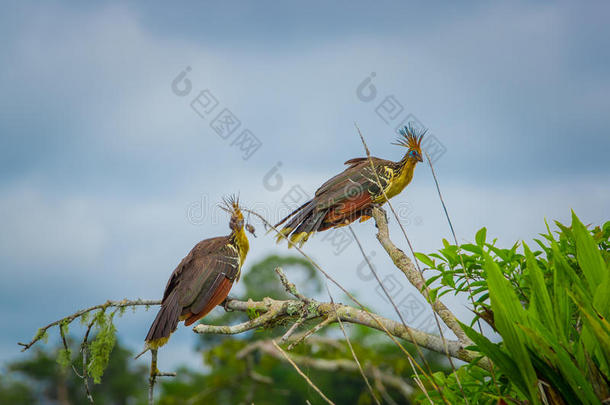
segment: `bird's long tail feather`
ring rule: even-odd
[[[327,213],[327,210],[316,210],[316,203],[312,200],[302,206],[293,212],[289,222],[285,225],[277,239],[278,242],[285,238],[289,238],[292,243],[302,246],[308,239],[311,235],[319,229]],[[290,243],[289,247],[293,246]]]
[[[148,347],[157,348],[165,344],[171,334],[177,327],[181,312],[181,308],[178,303],[177,295],[174,290],[166,299],[163,303],[145,339]]]
[[[300,211],[313,201],[311,200],[309,200],[299,207],[293,211],[281,220],[276,224],[273,226],[276,228],[280,226],[281,225]]]

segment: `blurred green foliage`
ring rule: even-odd
[[[35,349],[26,359],[10,363],[6,367],[6,373],[0,376],[0,404],[24,405],[56,403],[61,404],[84,405],[89,403],[82,380],[73,370],[72,365],[78,373],[82,373],[82,358],[80,354],[68,362],[69,367],[64,367],[57,361],[58,355],[65,349],[61,346],[54,349]],[[146,403],[147,371],[146,367],[134,365],[132,353],[117,342],[107,364],[105,377],[100,384],[94,384],[91,380],[88,385],[96,404],[136,405]],[[73,345],[71,353],[79,353],[78,345]]]

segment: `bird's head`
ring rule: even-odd
[[[254,227],[250,224],[245,224],[244,216],[240,208],[239,203],[239,197],[232,195],[223,199],[223,203],[220,207],[227,212],[231,214],[229,226],[232,231],[237,232],[242,231],[245,225],[247,231],[249,231],[252,235],[256,236]]]
[[[244,225],[244,217],[239,206],[239,199],[236,195],[233,195],[223,198],[223,204],[219,207],[231,215],[229,226],[232,231],[239,231],[243,229]]]
[[[393,144],[401,146],[408,148],[406,156],[407,159],[411,159],[417,162],[423,162],[421,147],[421,142],[427,130],[418,131],[410,125],[400,128],[399,132],[400,136]]]

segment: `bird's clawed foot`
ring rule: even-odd
[[[229,301],[234,300],[235,300],[235,298],[230,296],[227,296],[223,302],[221,304],[226,312],[233,312],[233,310],[229,308],[228,309],[228,305]]]
[[[150,376],[150,378],[154,378],[161,375],[162,374],[160,370],[155,366],[154,369],[151,369]]]

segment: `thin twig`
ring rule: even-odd
[[[430,397],[423,383],[418,375],[414,375],[414,380],[420,389],[424,394],[430,403],[432,405],[434,405],[434,403]],[[411,359],[408,360],[411,361]]]
[[[307,318],[306,317],[302,317],[298,319],[297,319],[280,339],[280,343],[285,343],[296,330],[297,329],[304,323]]]
[[[287,348],[290,352],[294,347],[298,345],[307,339],[307,338],[316,333],[323,328],[336,320],[336,319],[333,315],[329,315],[316,325],[305,333],[301,335],[298,339],[291,343]]]
[[[375,385],[377,389],[380,393],[382,397],[388,404],[393,405],[399,405],[394,400],[388,393],[382,381],[381,380],[380,373],[378,369],[374,369],[373,373]],[[407,396],[406,399],[409,399],[409,396]]]
[[[344,336],[347,344],[354,360],[358,367],[358,369],[365,382],[370,394],[377,405],[381,405],[378,399],[375,394],[373,389],[352,346],[351,342],[347,333],[340,318],[337,314],[336,307],[334,300],[331,294],[329,286],[326,280],[326,287],[336,318]]]
[[[157,349],[150,349],[151,357],[151,368],[149,380],[148,401],[149,405],[154,405],[154,388],[156,381],[157,371]]]
[[[299,366],[329,372],[345,371],[354,373],[358,372],[358,366],[355,361],[342,358],[330,359],[290,354],[290,358]],[[407,402],[413,393],[413,387],[404,381],[401,377],[385,372],[374,366],[370,365],[363,370],[368,377],[381,379],[383,383],[394,388],[404,396]],[[272,357],[282,361],[286,361],[286,359],[274,346],[271,339],[253,342],[236,354],[236,358],[240,359],[247,356],[251,356],[254,351],[259,351]],[[317,337],[313,337],[308,341],[311,343],[316,342]],[[322,344],[328,344],[324,338]],[[340,344],[339,350],[343,348]]]
[[[81,344],[82,364],[82,376],[79,376],[82,378],[84,387],[85,387],[86,395],[91,404],[95,403],[94,402],[89,386],[88,381],[87,358],[88,348],[88,337],[92,328],[95,323],[95,319],[89,323],[83,340]]]
[[[276,267],[275,270],[279,277],[281,282],[285,288],[288,293],[292,295],[296,298],[306,303],[308,302],[308,298],[301,294],[293,283],[289,281],[286,275],[280,267]]]
[[[295,369],[317,393],[329,404],[334,405],[334,403],[306,376],[288,355],[288,354],[284,352],[281,348],[276,342],[272,340],[272,343],[274,346],[282,355]]]
[[[444,200],[436,174],[429,155],[425,150],[424,152],[434,180],[438,195],[454,241],[457,247],[457,253],[460,259],[462,267],[464,271],[465,279],[469,297],[474,311],[476,311],[476,306],[473,295],[470,282],[470,277],[467,271],[463,257],[461,246],[458,240]],[[500,389],[496,380],[493,366],[490,371],[495,386],[498,394],[501,395]],[[480,333],[483,334],[483,331],[479,316],[477,316],[476,321]]]

